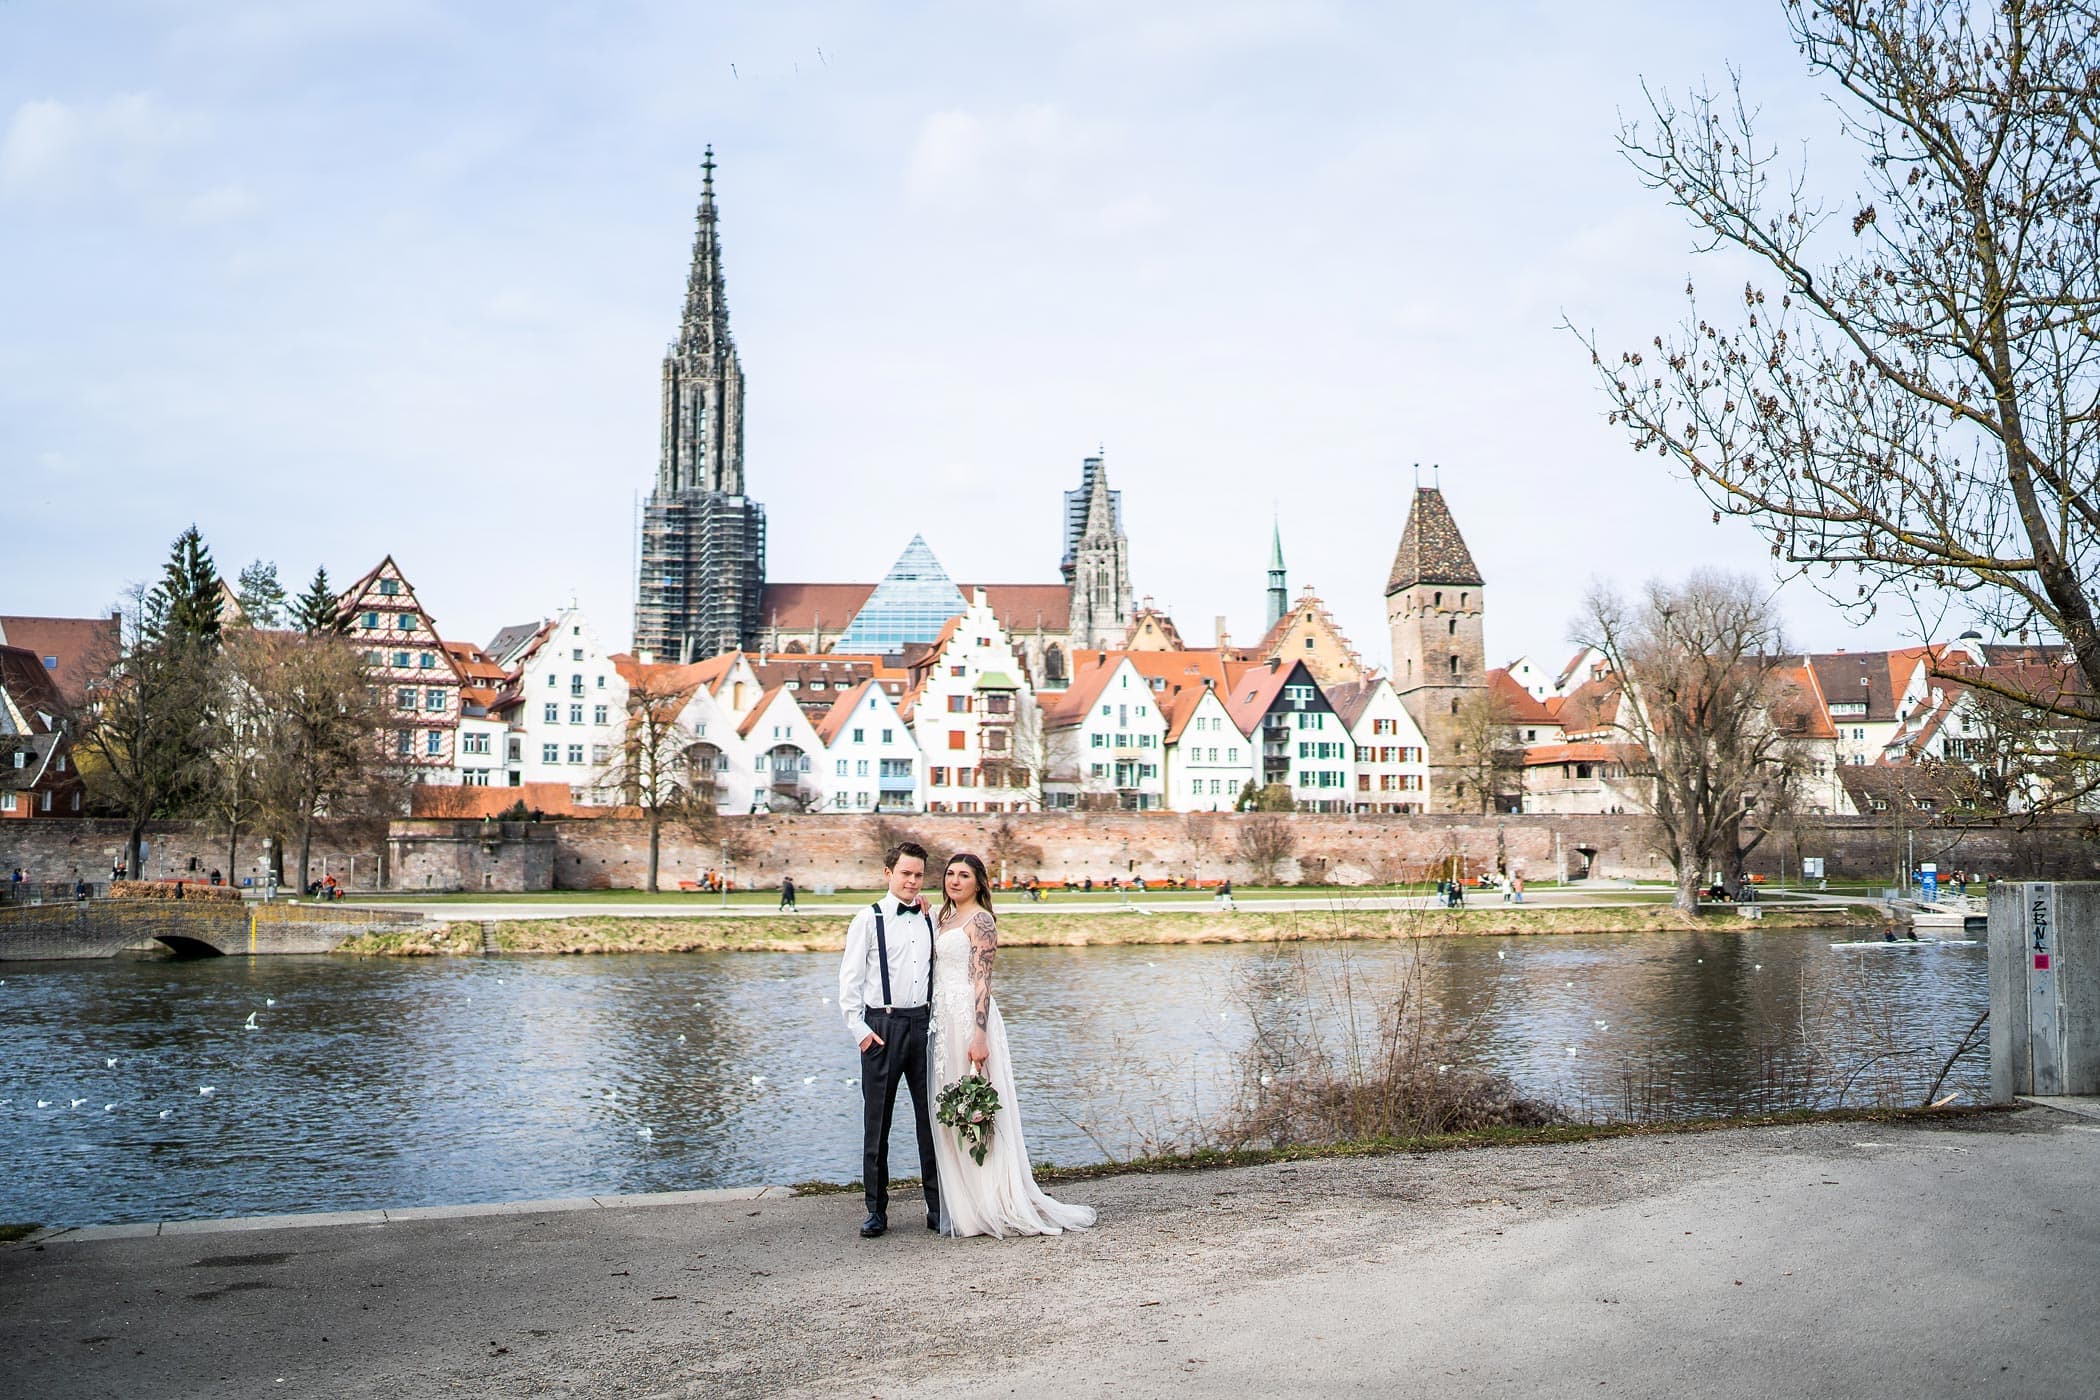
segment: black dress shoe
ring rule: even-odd
[[[878,1237],[886,1233],[887,1226],[885,1216],[879,1212],[870,1212],[860,1229],[861,1237],[870,1239]]]
[[[939,1232],[940,1226],[938,1219],[934,1215],[929,1215],[926,1220],[927,1230],[934,1232]]]

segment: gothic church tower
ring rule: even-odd
[[[708,146],[686,297],[678,335],[663,359],[660,456],[657,482],[643,510],[634,646],[659,661],[691,661],[757,643],[764,576],[765,508],[744,495],[743,374],[730,331],[713,182],[714,160]]]
[[[1433,813],[1479,813],[1482,794],[1469,790],[1466,757],[1461,754],[1460,715],[1467,702],[1485,694],[1487,685],[1483,636],[1484,582],[1439,488],[1416,488],[1389,578],[1386,597],[1394,666],[1393,687],[1427,740],[1430,790],[1428,810]]]
[[[1122,529],[1116,494],[1109,490],[1105,461],[1099,456],[1085,459],[1086,505],[1076,521],[1076,536],[1070,544],[1065,572],[1070,589],[1070,646],[1083,649],[1120,647],[1134,615],[1134,600],[1128,569],[1128,540]]]

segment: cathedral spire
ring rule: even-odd
[[[1066,492],[1069,536],[1070,631],[1075,645],[1090,647],[1119,647],[1135,610],[1127,559],[1128,542],[1122,528],[1118,494],[1109,487],[1104,456],[1084,459],[1083,500],[1074,501],[1080,493]]]
[[[1271,628],[1291,609],[1286,570],[1280,536],[1280,521],[1272,521],[1272,550],[1267,582],[1267,626]]]

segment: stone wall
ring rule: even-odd
[[[58,882],[83,878],[99,883],[108,881],[112,860],[124,851],[129,829],[125,821],[104,819],[51,819],[0,823],[0,878],[20,865],[30,880]],[[227,873],[228,847],[224,831],[202,821],[150,822],[146,830],[148,853],[142,876],[149,879],[203,878],[213,867]],[[309,874],[315,880],[332,873],[350,891],[380,888],[383,865],[383,844],[371,827],[323,824],[314,833]],[[258,875],[263,848],[260,834],[242,833],[238,854],[239,870],[230,872],[231,881]],[[297,842],[294,836],[284,864],[288,880],[296,878]]]
[[[886,818],[830,814],[726,818],[704,842],[667,825],[663,833],[660,886],[669,889],[723,863],[723,842],[739,886],[774,886],[788,873],[804,888],[820,885],[866,888],[878,883],[882,847],[899,836],[917,838],[936,855],[972,849],[1011,877],[1102,881],[1116,877],[1254,880],[1257,864],[1240,845],[1249,818],[1225,814],[1092,813],[1007,816],[917,815]],[[1327,816],[1292,814],[1271,819],[1289,833],[1290,854],[1278,863],[1278,878],[1291,883],[1352,885],[1433,877],[1440,862],[1461,856],[1469,873],[1501,866],[1549,879],[1564,860],[1572,873],[1589,861],[1596,877],[1658,876],[1668,867],[1646,821],[1622,817]],[[645,883],[647,830],[641,821],[600,819],[560,823],[556,888],[637,888]]]
[[[557,844],[561,830],[594,825],[592,820],[532,823],[471,820],[410,819],[393,822],[388,839],[389,888],[397,890],[516,892],[554,889]]]
[[[421,926],[422,915],[327,904],[97,899],[0,908],[0,960],[108,958],[125,949],[157,943],[177,952],[242,955],[324,953],[355,935]]]
[[[1799,832],[1773,836],[1751,856],[1750,870],[1777,876],[1783,855],[1788,878],[1798,878],[1801,856],[1824,857],[1828,876],[1894,882],[1909,860],[1936,863],[1943,878],[1955,870],[1980,873],[1996,878],[2079,880],[2100,879],[2100,824],[2089,817],[2048,817],[2022,825],[1964,827],[1953,825],[1891,823],[1886,817],[1828,818]]]

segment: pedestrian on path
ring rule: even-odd
[[[784,876],[781,885],[779,910],[796,911],[796,887],[791,876]]]

